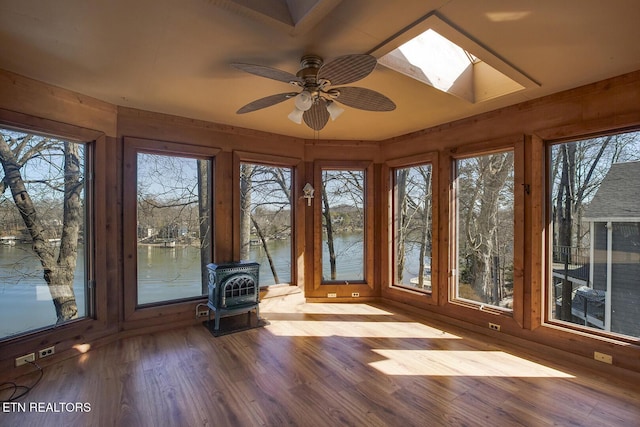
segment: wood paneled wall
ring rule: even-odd
[[[592,358],[593,350],[612,354],[616,365],[640,371],[640,349],[637,343],[623,342],[571,332],[543,323],[543,300],[544,174],[545,141],[577,138],[613,130],[640,127],[640,71],[542,98],[384,141],[341,141],[305,140],[240,128],[117,106],[0,70],[0,119],[2,123],[72,137],[92,136],[96,141],[96,218],[100,300],[96,319],[0,343],[0,377],[14,377],[24,371],[13,367],[14,357],[52,344],[56,344],[56,356],[44,360],[45,364],[78,354],[74,347],[78,344],[102,345],[118,337],[197,322],[193,317],[193,303],[177,305],[170,309],[158,309],[148,316],[129,320],[125,318],[123,297],[128,286],[135,286],[123,269],[125,233],[123,229],[124,201],[123,170],[126,137],[215,148],[219,150],[215,158],[215,259],[226,260],[235,258],[238,240],[233,208],[238,196],[234,178],[234,166],[241,158],[271,161],[282,158],[284,163],[296,165],[294,188],[297,193],[295,223],[295,279],[311,297],[320,297],[315,290],[314,258],[318,256],[314,241],[318,228],[316,215],[298,195],[302,186],[317,179],[314,173],[317,164],[339,160],[370,164],[374,194],[371,207],[373,282],[367,289],[369,297],[380,297],[422,308],[435,318],[489,334],[487,322],[496,320],[496,315],[451,303],[448,298],[450,176],[452,160],[461,153],[512,145],[516,150],[516,169],[522,184],[530,186],[530,193],[518,195],[516,229],[520,235],[518,279],[521,283],[514,316],[499,318],[504,339],[511,337],[519,344],[531,340]],[[419,158],[432,157],[435,167],[434,188],[438,190],[435,205],[437,214],[434,249],[438,255],[437,273],[438,283],[431,296],[419,293],[390,288],[389,237],[389,172],[396,159]]]
[[[630,369],[640,370],[640,340],[596,337],[577,331],[570,332],[566,329],[544,323],[545,245],[545,174],[546,142],[579,139],[607,132],[640,128],[640,71],[604,81],[384,141],[380,145],[382,159],[412,158],[430,151],[435,152],[439,163],[439,196],[440,208],[434,222],[440,235],[438,239],[437,288],[431,296],[382,286],[382,297],[429,310],[434,317],[487,333],[489,322],[501,324],[501,333],[537,342],[592,358],[595,350],[613,355],[614,363]],[[449,301],[447,295],[450,287],[451,233],[451,166],[457,156],[473,153],[480,154],[501,146],[514,148],[516,184],[514,190],[516,199],[515,210],[514,306],[513,315],[500,315]],[[385,285],[389,282],[390,270],[388,266],[381,279]],[[529,193],[523,192],[525,184]]]

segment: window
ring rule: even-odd
[[[433,238],[432,234],[433,220],[432,173],[433,169],[431,163],[413,166],[397,168],[393,171],[394,202],[393,211],[394,257],[394,284],[419,290],[426,291],[432,291],[432,250]]]
[[[241,246],[240,259],[245,260],[251,260],[260,264],[260,285],[265,286],[274,284],[291,283],[292,277],[292,208],[291,199],[292,169],[288,167],[282,167],[244,162],[240,164],[240,236]]]
[[[0,129],[0,258],[0,339],[55,325],[60,325],[73,320],[92,316],[92,298],[89,288],[91,281],[92,232],[89,212],[92,190],[85,178],[91,165],[89,145],[31,133]]]
[[[550,145],[549,167],[550,189],[548,202],[551,228],[549,235],[549,286],[547,294],[548,320],[568,322],[595,331],[605,331],[640,338],[640,216],[640,132],[630,132]]]
[[[210,243],[211,239],[209,190],[210,186],[210,160],[162,154],[138,153],[137,158],[137,247],[137,292],[139,305],[201,296],[206,293],[207,281],[203,279],[203,272],[210,260]]]
[[[125,278],[124,303],[126,319],[138,319],[154,315],[152,310],[145,310],[151,306],[201,298],[207,294],[208,278],[206,266],[212,262],[213,246],[212,215],[213,161],[218,149],[125,137],[124,142],[124,272]],[[173,310],[181,310],[177,304]]]
[[[486,305],[508,310],[513,309],[514,217],[514,159],[513,150],[459,159],[455,160],[455,174],[456,238],[454,298],[482,305]]]
[[[365,281],[366,268],[365,249],[365,170],[351,170],[323,169],[321,173],[321,187],[320,191],[322,234],[322,282],[361,282]]]

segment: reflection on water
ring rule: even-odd
[[[199,296],[203,294],[200,257],[200,251],[198,247],[188,246],[164,247],[139,245],[137,253],[138,259],[138,304],[143,304]]]
[[[280,283],[291,283],[291,248],[289,240],[274,240],[267,242],[267,246],[276,270]],[[261,286],[266,286],[275,284],[274,277],[270,267],[266,252],[261,245],[251,246],[250,253],[250,261],[260,263],[259,281]]]
[[[57,319],[54,307],[48,287],[43,277],[43,270],[38,258],[32,251],[30,245],[18,244],[14,246],[0,245],[0,338],[54,325]],[[79,317],[85,317],[84,266],[84,253],[83,246],[78,247],[78,262],[73,286],[77,304]]]
[[[355,233],[353,234],[342,234],[338,236],[334,236],[333,242],[336,259],[336,276],[335,280],[344,281],[359,281],[364,280],[364,268],[363,233]],[[331,280],[331,271],[329,251],[326,237],[324,235],[322,249],[322,267],[323,281],[327,281]]]

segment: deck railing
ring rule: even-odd
[[[587,248],[567,246],[553,246],[553,263],[560,263],[568,265],[572,270],[589,264],[590,258],[589,249]]]
[[[560,319],[567,321],[571,321],[573,317],[572,310],[572,303],[574,287],[574,282],[571,278],[579,278],[589,283],[588,271],[589,267],[589,251],[585,248],[565,246],[553,246],[553,263],[561,266],[554,266],[554,272],[559,270],[563,275],[563,279],[556,290],[561,298],[555,300],[560,303]]]

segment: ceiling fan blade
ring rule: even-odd
[[[326,106],[326,102],[323,98],[319,98],[316,103],[315,101],[309,110],[305,111],[303,115],[303,119],[307,126],[316,131],[319,131],[324,128],[327,123],[330,116],[327,110]]]
[[[284,82],[289,83],[293,82],[302,83],[302,79],[291,73],[273,68],[268,67],[259,65],[239,63],[232,63],[231,66],[242,71],[262,77]]]
[[[318,72],[318,79],[325,79],[330,81],[332,85],[339,85],[352,83],[361,79],[369,75],[374,69],[377,63],[376,58],[370,55],[364,54],[353,54],[339,57],[321,67]]]
[[[338,102],[354,108],[370,111],[393,111],[396,107],[395,103],[387,97],[376,91],[359,87],[341,87],[333,89],[339,92],[339,95],[334,100]]]
[[[288,93],[283,93],[272,95],[262,98],[255,100],[244,106],[239,109],[235,114],[242,114],[251,112],[275,105],[279,103],[287,100],[297,95],[297,92],[290,92]]]

